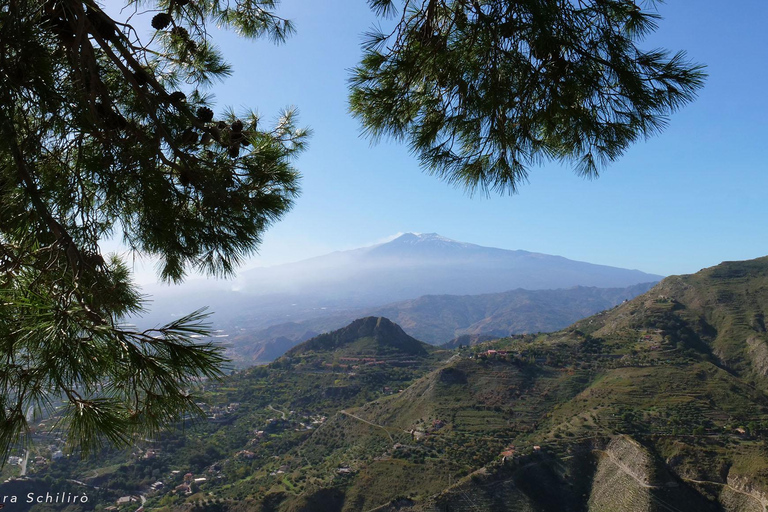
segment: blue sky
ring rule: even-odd
[[[423,173],[405,146],[386,142],[373,146],[360,135],[359,123],[347,113],[347,77],[359,58],[362,35],[376,21],[365,0],[336,1],[284,0],[279,13],[294,21],[298,32],[283,45],[239,39],[233,33],[212,32],[235,74],[214,88],[217,112],[226,106],[255,108],[268,120],[289,104],[300,109],[300,124],[314,129],[308,150],[296,163],[303,175],[302,194],[292,211],[270,229],[258,254],[244,268],[294,261],[324,253],[369,245],[401,231],[436,232],[446,237],[482,245],[560,255],[568,258],[664,274],[690,273],[725,260],[750,259],[768,254],[764,223],[768,217],[768,176],[764,150],[768,145],[768,96],[764,91],[768,78],[768,35],[763,25],[768,17],[768,3],[755,0],[723,3],[710,0],[671,2],[657,7],[664,20],[644,46],[686,50],[692,60],[706,64],[709,78],[698,99],[674,115],[663,134],[635,145],[596,180],[582,180],[568,168],[554,163],[531,169],[529,182],[514,196],[473,197]]]

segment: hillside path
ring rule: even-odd
[[[443,364],[448,364],[456,360],[460,359],[461,355],[462,354],[456,353],[458,354],[455,354],[443,362]]]
[[[702,484],[713,484],[728,488],[737,493],[745,495],[753,499],[759,503],[764,512],[768,511],[768,503],[761,499],[747,492],[738,489],[726,483],[712,481],[691,479],[683,477],[680,477],[683,481]],[[659,488],[662,486],[648,484],[639,479],[629,468],[615,458],[609,453],[602,450],[593,450],[604,454],[621,470],[626,474],[634,479],[640,485],[645,488],[654,489]]]
[[[271,410],[275,412],[277,412],[282,415],[282,419],[285,420],[287,419],[286,413],[280,410],[276,409],[270,404],[267,407]]]
[[[367,424],[384,430],[392,442],[394,443],[394,439],[387,429],[387,428],[381,425],[376,424],[348,412],[344,410],[340,410],[339,413],[340,413],[353,418]]]
[[[653,489],[657,489],[662,486],[656,485],[652,485],[647,483],[643,481],[638,477],[625,465],[614,457],[613,455],[606,451],[600,450],[593,450],[605,455],[623,472],[635,480],[640,485],[645,488]]]
[[[764,511],[768,510],[768,503],[765,502],[765,500],[759,498],[747,492],[738,489],[734,487],[727,483],[713,481],[692,479],[683,477],[680,477],[683,481],[701,484],[712,484],[728,488],[737,493],[745,495],[757,501],[761,506]]]

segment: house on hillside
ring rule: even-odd
[[[514,448],[510,448],[501,452],[502,462],[506,462],[508,459],[512,459],[513,458],[515,453],[515,449]]]
[[[119,498],[118,497],[117,503],[116,501],[118,507],[124,505],[126,505],[139,501],[139,498],[135,496],[123,496]]]

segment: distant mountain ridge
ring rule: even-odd
[[[323,297],[328,306],[353,302],[365,306],[410,299],[424,295],[441,294],[463,295],[468,294],[497,293],[519,288],[531,290],[565,288],[576,286],[624,287],[643,282],[657,281],[662,277],[638,271],[576,261],[561,257],[519,250],[506,250],[455,241],[434,233],[426,234],[406,233],[389,242],[369,247],[334,253],[294,263],[242,272],[243,291],[258,295],[281,294]]]
[[[494,329],[493,333],[525,332],[556,329],[602,308],[586,308],[576,315],[568,314],[555,321],[526,320],[523,311],[514,321],[515,327],[509,330],[505,325],[470,328],[471,324],[489,316],[471,314],[473,322],[449,321],[450,328],[415,330],[423,321],[411,321],[407,316],[380,309],[389,304],[425,296],[494,294],[520,289],[532,291],[577,287],[622,288],[658,280],[662,277],[643,272],[581,262],[560,257],[519,250],[506,250],[456,241],[433,233],[427,234],[406,233],[386,243],[345,251],[341,251],[288,264],[242,272],[228,290],[217,288],[215,283],[191,282],[179,289],[166,287],[144,290],[153,295],[152,315],[135,323],[151,327],[172,321],[182,315],[206,306],[214,313],[211,319],[213,326],[229,336],[236,358],[247,364],[257,360],[271,360],[287,348],[281,336],[291,341],[302,341],[316,334],[339,327],[359,316],[387,316],[402,324],[406,330],[419,339],[433,343],[443,343],[458,335]],[[313,320],[301,333],[285,332],[263,337],[252,334],[282,324],[303,322]],[[322,320],[338,317],[333,323]],[[421,307],[414,302],[414,311]]]
[[[342,327],[356,318],[367,316],[384,316],[395,322],[416,339],[435,345],[442,344],[461,336],[503,337],[512,334],[556,331],[580,319],[617,305],[649,290],[656,283],[644,283],[625,288],[608,288],[578,287],[561,290],[514,290],[497,294],[457,296],[453,295],[429,295],[376,308],[350,311],[344,314],[275,325],[266,329],[249,333],[237,342],[238,352],[249,360],[264,362],[274,360],[295,345],[321,333]]]

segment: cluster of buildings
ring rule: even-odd
[[[123,496],[117,499],[115,506],[104,507],[106,512],[114,512],[119,510],[123,507],[127,506],[140,501],[140,497],[133,495],[129,495],[127,496]],[[143,507],[141,507],[135,512],[143,512]]]
[[[56,460],[65,457],[65,454],[55,445],[50,445],[48,448],[50,452],[50,460],[42,455],[38,455],[28,461],[38,467],[43,467],[49,464],[51,460]],[[22,465],[24,461],[24,457],[18,456],[8,456],[7,463],[15,466]]]
[[[206,415],[209,420],[216,420],[221,419],[238,410],[240,406],[239,402],[230,403],[229,405],[223,406],[212,405],[201,402],[196,404]]]
[[[277,470],[270,472],[270,475],[273,476],[280,475],[285,473],[290,469],[288,465],[286,464],[285,464],[280,466]]]
[[[511,354],[509,351],[488,349],[484,352],[481,353],[481,355],[485,355],[487,357],[506,357]]]
[[[299,428],[295,429],[298,431],[305,430],[311,430],[323,424],[328,419],[324,416],[312,416],[309,418],[310,422],[299,422]]]
[[[196,479],[192,473],[186,473],[183,478],[183,482],[175,487],[174,490],[175,493],[191,494],[194,492],[194,488],[199,486],[209,480],[205,477],[197,477]]]
[[[399,366],[408,366],[420,364],[423,362],[416,360],[388,359],[382,359],[366,357],[340,357],[338,363],[323,363],[323,366],[330,368],[335,368],[356,370],[362,367],[380,366],[384,365]],[[354,373],[350,373],[349,375],[354,375]]]
[[[410,430],[411,438],[417,441],[422,439],[432,434],[436,433],[448,424],[445,421],[440,419],[436,419],[432,421],[430,426],[426,428],[422,425],[422,431],[415,428]]]

